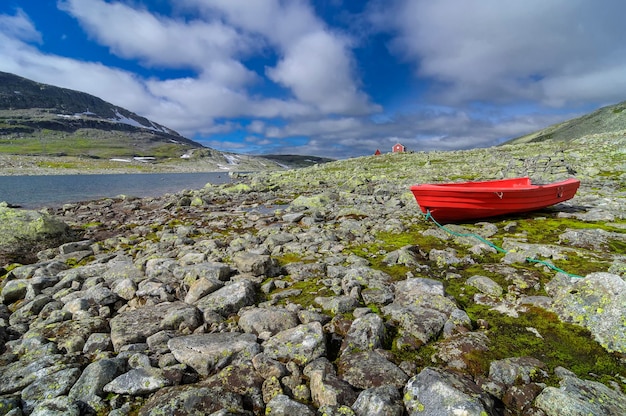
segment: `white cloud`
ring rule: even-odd
[[[296,97],[302,101],[316,106],[322,114],[368,114],[378,108],[368,103],[368,98],[364,93],[360,92],[355,84],[350,58],[344,45],[334,37],[327,32],[319,31],[304,36],[292,45],[285,53],[285,57],[273,68],[268,68],[267,73],[270,79],[291,89]]]
[[[28,42],[30,41],[40,43],[42,42],[41,34],[37,31],[32,22],[24,12],[19,8],[14,16],[8,15],[0,15],[0,24],[1,32],[10,39],[13,38]]]
[[[392,52],[413,62],[418,76],[440,81],[440,89],[436,90],[439,99],[450,104],[478,100],[508,102],[519,100],[538,100],[546,104],[575,103],[584,100],[621,100],[626,94],[623,84],[611,94],[606,91],[614,81],[614,77],[604,78],[596,75],[608,68],[611,73],[626,72],[626,46],[623,42],[623,17],[626,13],[626,4],[620,0],[608,0],[601,4],[580,0],[538,0],[516,1],[483,0],[479,2],[470,2],[463,0],[393,0],[380,2],[369,10],[371,19],[381,30],[392,32],[395,37],[391,45]],[[578,81],[584,81],[585,87],[557,91],[557,85],[568,86]]]
[[[322,21],[316,17],[309,3],[305,1],[282,2],[277,0],[269,0],[252,2],[245,0],[217,0],[210,3],[198,0],[185,0],[181,3],[187,7],[199,8],[208,17],[214,17],[216,12],[222,14],[227,21],[244,31],[261,36],[270,44],[276,48],[280,58],[276,66],[267,68],[266,73],[271,80],[290,89],[296,99],[306,105],[311,105],[322,114],[367,114],[380,111],[380,107],[371,103],[368,96],[359,89],[358,75],[353,65],[349,39],[328,29]]]
[[[155,15],[146,10],[135,9],[122,3],[107,3],[101,0],[66,0],[59,3],[61,8],[75,17],[87,33],[101,44],[110,48],[112,53],[126,59],[141,59],[146,66],[156,67],[161,66],[173,68],[192,68],[199,72],[206,72],[208,76],[226,86],[237,88],[254,80],[257,76],[241,64],[235,57],[249,53],[257,47],[255,40],[216,20],[208,22],[200,20],[185,21]]]

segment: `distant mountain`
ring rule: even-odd
[[[517,144],[539,142],[550,140],[561,141],[567,141],[594,134],[603,134],[621,132],[626,132],[626,101],[617,104],[604,107],[589,114],[557,124],[548,127],[539,131],[513,139],[503,144]]]
[[[113,104],[86,93],[35,82],[9,73],[0,72],[0,153],[40,155],[62,155],[98,157],[118,157],[139,156],[166,157],[181,156],[191,149],[204,147],[202,145],[184,137],[175,131]]]
[[[294,155],[290,155],[268,154],[261,157],[268,159],[277,163],[287,168],[298,168],[311,166],[317,164],[321,164],[331,162],[336,160],[334,159],[321,157],[311,156]]]

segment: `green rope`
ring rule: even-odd
[[[469,237],[474,238],[484,243],[493,248],[497,251],[501,253],[507,254],[509,252],[503,248],[502,248],[480,236],[476,234],[472,233],[462,233],[456,232],[444,226],[437,222],[428,209],[424,219],[430,220],[440,228],[450,234],[455,236],[462,237]],[[535,259],[528,256],[525,260],[530,263],[536,263],[544,265],[553,270],[575,278],[583,278],[585,277],[569,273],[546,261]]]

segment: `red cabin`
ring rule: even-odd
[[[398,153],[405,152],[406,150],[405,146],[399,143],[396,143],[392,148],[392,152],[394,153]]]

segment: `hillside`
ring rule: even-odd
[[[180,156],[190,149],[203,147],[201,145],[180,135],[175,131],[97,97],[81,92],[39,83],[12,74],[0,72],[0,152],[12,154],[85,156],[95,158],[146,156],[164,157],[169,156]]]
[[[595,134],[605,134],[614,133],[624,135],[626,128],[626,101],[617,104],[601,108],[589,114],[550,126],[544,129],[511,140],[503,144],[516,144],[540,142],[549,140],[562,141],[567,141]]]
[[[211,149],[184,137],[173,130],[123,108],[86,93],[35,82],[13,74],[0,72],[0,174],[92,173],[130,171],[240,171],[274,169],[283,168],[281,164],[262,157],[226,153]]]

